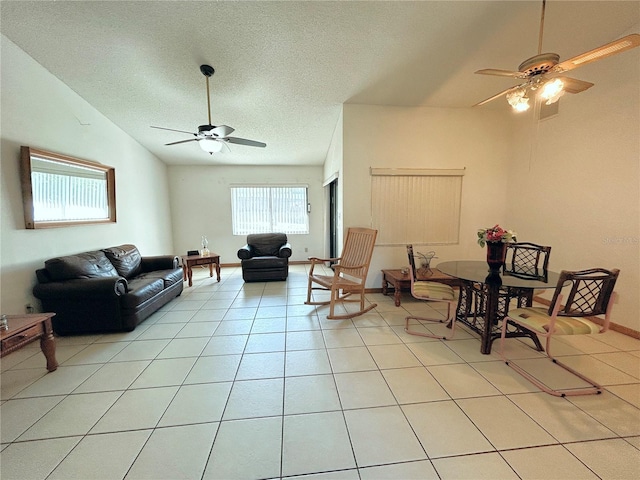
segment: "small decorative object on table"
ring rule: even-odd
[[[202,246],[201,255],[202,257],[206,257],[210,255],[210,252],[208,248],[208,240],[206,235],[203,235],[202,238]]]
[[[430,263],[432,259],[437,258],[435,255],[435,251],[430,251],[426,253],[416,252],[415,256],[420,258],[420,266],[417,270],[418,275],[423,277],[429,275],[433,274],[433,271],[431,270]]]
[[[478,244],[482,247],[487,246],[487,263],[489,267],[489,271],[497,274],[504,264],[506,252],[506,243],[516,242],[516,233],[510,230],[506,230],[496,224],[494,227],[482,229],[479,229],[477,233],[478,239]]]
[[[7,315],[3,314],[2,314],[0,318],[0,329],[5,330],[9,330],[8,321]]]

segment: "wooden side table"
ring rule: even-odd
[[[188,278],[188,286],[192,287],[192,270],[193,266],[202,265],[208,265],[209,267],[210,277],[213,277],[213,267],[215,266],[217,277],[217,281],[220,282],[220,256],[212,252],[209,256],[191,255],[185,255],[181,256],[183,272],[183,279],[185,282]]]
[[[389,294],[389,286],[392,286],[394,291],[394,300],[397,307],[401,305],[401,301],[400,299],[402,290],[406,291],[410,291],[410,277],[408,273],[404,274],[400,269],[383,269],[382,288],[382,292],[385,296]],[[431,281],[443,283],[453,286],[459,286],[463,283],[458,279],[440,272],[437,268],[432,268],[432,274],[423,277],[419,277],[418,280],[427,281]]]
[[[8,330],[0,330],[0,357],[7,355],[40,338],[40,347],[46,359],[47,370],[50,372],[57,370],[58,365],[55,355],[55,339],[54,339],[51,319],[56,313],[41,313],[41,314],[7,315],[8,325]]]

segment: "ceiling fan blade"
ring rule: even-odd
[[[179,141],[173,142],[165,144],[165,146],[167,146],[179,144],[195,141],[197,141],[200,139],[196,138],[192,138],[194,139],[190,139]]]
[[[225,125],[221,125],[216,127],[211,130],[210,131],[213,136],[220,137],[226,137],[231,134],[234,130],[232,127]]]
[[[225,140],[226,141],[230,143],[256,147],[266,147],[266,143],[235,137],[226,137]]]
[[[593,83],[580,80],[568,77],[556,77],[564,83],[564,90],[568,93],[575,94],[580,93],[588,89],[594,85]]]
[[[163,127],[151,126],[151,128],[159,129],[164,130],[172,131],[189,134],[192,135],[196,135],[192,132],[187,131],[172,129]]]
[[[622,52],[636,47],[640,45],[640,34],[631,34],[614,41],[564,61],[554,67],[554,71],[559,72],[563,72],[571,70],[581,66]]]
[[[518,85],[513,87],[512,87],[500,92],[500,93],[494,95],[472,106],[481,106],[505,95],[522,87],[524,85]]]
[[[499,76],[503,76],[515,78],[525,78],[528,76],[522,72],[516,71],[512,71],[496,69],[482,69],[473,73],[477,74],[490,75]]]

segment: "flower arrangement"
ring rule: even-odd
[[[506,230],[496,224],[494,227],[489,228],[479,229],[477,233],[478,238],[477,242],[481,247],[485,246],[486,242],[496,242],[509,243],[517,241],[516,237],[516,233],[510,230]]]

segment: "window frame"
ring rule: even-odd
[[[20,153],[20,169],[25,228],[30,229],[48,228],[90,224],[116,223],[115,168],[93,162],[29,147],[22,145]],[[36,165],[38,161],[47,162],[52,165],[52,170],[57,170],[72,179],[93,178],[100,178],[100,184],[104,183],[104,191],[101,195],[107,200],[104,215],[98,218],[88,217],[77,218],[43,219],[37,218],[34,200],[34,175],[38,175],[38,169]],[[77,196],[82,196],[88,193],[86,182],[78,181],[64,193],[69,194],[73,188],[80,189],[84,187],[85,191]]]

